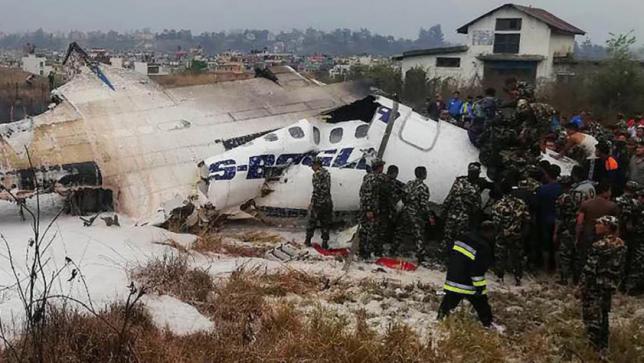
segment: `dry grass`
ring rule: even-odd
[[[184,259],[169,256],[163,260],[153,261],[139,277],[147,279],[158,293],[173,294],[194,305],[214,322],[216,330],[210,333],[201,333],[180,337],[154,327],[144,310],[137,310],[133,317],[132,331],[127,342],[141,362],[262,362],[266,361],[289,362],[505,362],[596,362],[598,358],[587,343],[580,318],[579,303],[563,288],[542,288],[519,294],[496,292],[492,294],[492,305],[497,320],[508,328],[504,334],[482,328],[466,303],[446,321],[435,326],[428,337],[421,338],[417,332],[418,326],[409,326],[393,319],[387,328],[379,332],[370,326],[368,312],[361,310],[346,314],[315,302],[304,309],[282,297],[294,294],[304,297],[328,297],[328,304],[350,301],[353,292],[369,292],[381,297],[394,296],[392,291],[428,292],[430,306],[437,300],[434,288],[420,285],[400,287],[385,280],[352,286],[326,280],[300,271],[288,270],[271,274],[257,268],[239,268],[220,284],[213,285],[206,272],[189,268]],[[123,348],[112,333],[99,319],[73,311],[52,311],[46,346],[54,361],[76,362],[87,361],[119,361]],[[640,318],[613,324],[609,360],[617,362],[641,362],[644,356],[644,321]],[[117,325],[123,321],[122,306],[113,305],[100,314]],[[622,316],[641,305],[637,300],[620,300],[616,315]],[[20,346],[28,343],[19,340],[15,343]],[[5,350],[4,360],[11,358]]]
[[[282,237],[278,235],[263,231],[250,231],[247,232],[236,234],[231,235],[231,237],[239,240],[244,242],[257,243],[262,243],[277,244],[283,241]]]
[[[191,269],[185,256],[179,255],[165,255],[161,258],[158,258],[149,262],[146,266],[133,271],[133,278],[141,283],[146,290],[160,294],[169,294],[187,302],[196,301],[205,301],[208,297],[209,293],[213,291],[214,285],[212,279],[206,270],[200,269]]]
[[[201,253],[209,253],[224,254],[233,257],[262,257],[272,247],[258,244],[247,245],[246,243],[229,241],[226,236],[216,233],[206,233],[200,235],[193,247],[194,250]],[[274,241],[274,236],[267,234],[252,234],[250,235],[256,239],[243,239],[243,237],[231,237],[243,241],[255,242],[269,240]]]

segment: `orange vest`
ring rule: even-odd
[[[618,162],[611,156],[610,156],[606,159],[605,164],[605,170],[608,171],[613,171],[618,169]]]

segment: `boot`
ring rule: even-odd
[[[311,239],[309,238],[307,238],[304,243],[304,244],[306,247],[310,247],[312,246]]]
[[[322,245],[321,245],[323,249],[329,249],[329,247],[328,240],[323,240]]]

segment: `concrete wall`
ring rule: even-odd
[[[427,73],[427,78],[451,78],[458,82],[462,83],[467,82],[475,78],[477,71],[482,78],[483,68],[477,64],[481,62],[472,57],[471,52],[462,52],[449,54],[420,56],[404,58],[401,63],[401,67],[403,78],[406,72],[413,68],[418,67],[423,68]],[[460,67],[456,68],[448,67],[436,67],[436,60],[438,57],[461,58]]]
[[[135,72],[145,75],[149,74],[148,73],[148,66],[147,62],[134,62],[134,68]]]
[[[50,66],[46,66],[46,57],[38,57],[32,54],[31,54],[26,57],[22,57],[22,69],[27,72],[37,75],[43,76],[47,76],[54,69]]]

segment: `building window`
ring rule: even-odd
[[[296,139],[300,139],[304,137],[305,135],[304,131],[298,126],[296,126],[288,129],[289,133],[292,137]]]
[[[355,138],[359,139],[364,138],[367,136],[369,128],[369,125],[361,125],[357,127],[355,133]]]
[[[522,23],[522,19],[520,18],[498,18],[500,19],[496,19],[496,26],[495,30],[500,31],[517,31],[521,30]]]
[[[343,133],[343,129],[341,128],[336,128],[332,130],[331,131],[329,137],[329,141],[332,145],[333,144],[340,142],[342,139]]]
[[[508,53],[515,54],[519,53],[520,38],[520,34],[495,34],[494,49],[494,53]]]
[[[439,57],[437,58],[436,59],[436,67],[459,68],[460,66],[461,59],[457,57]]]

